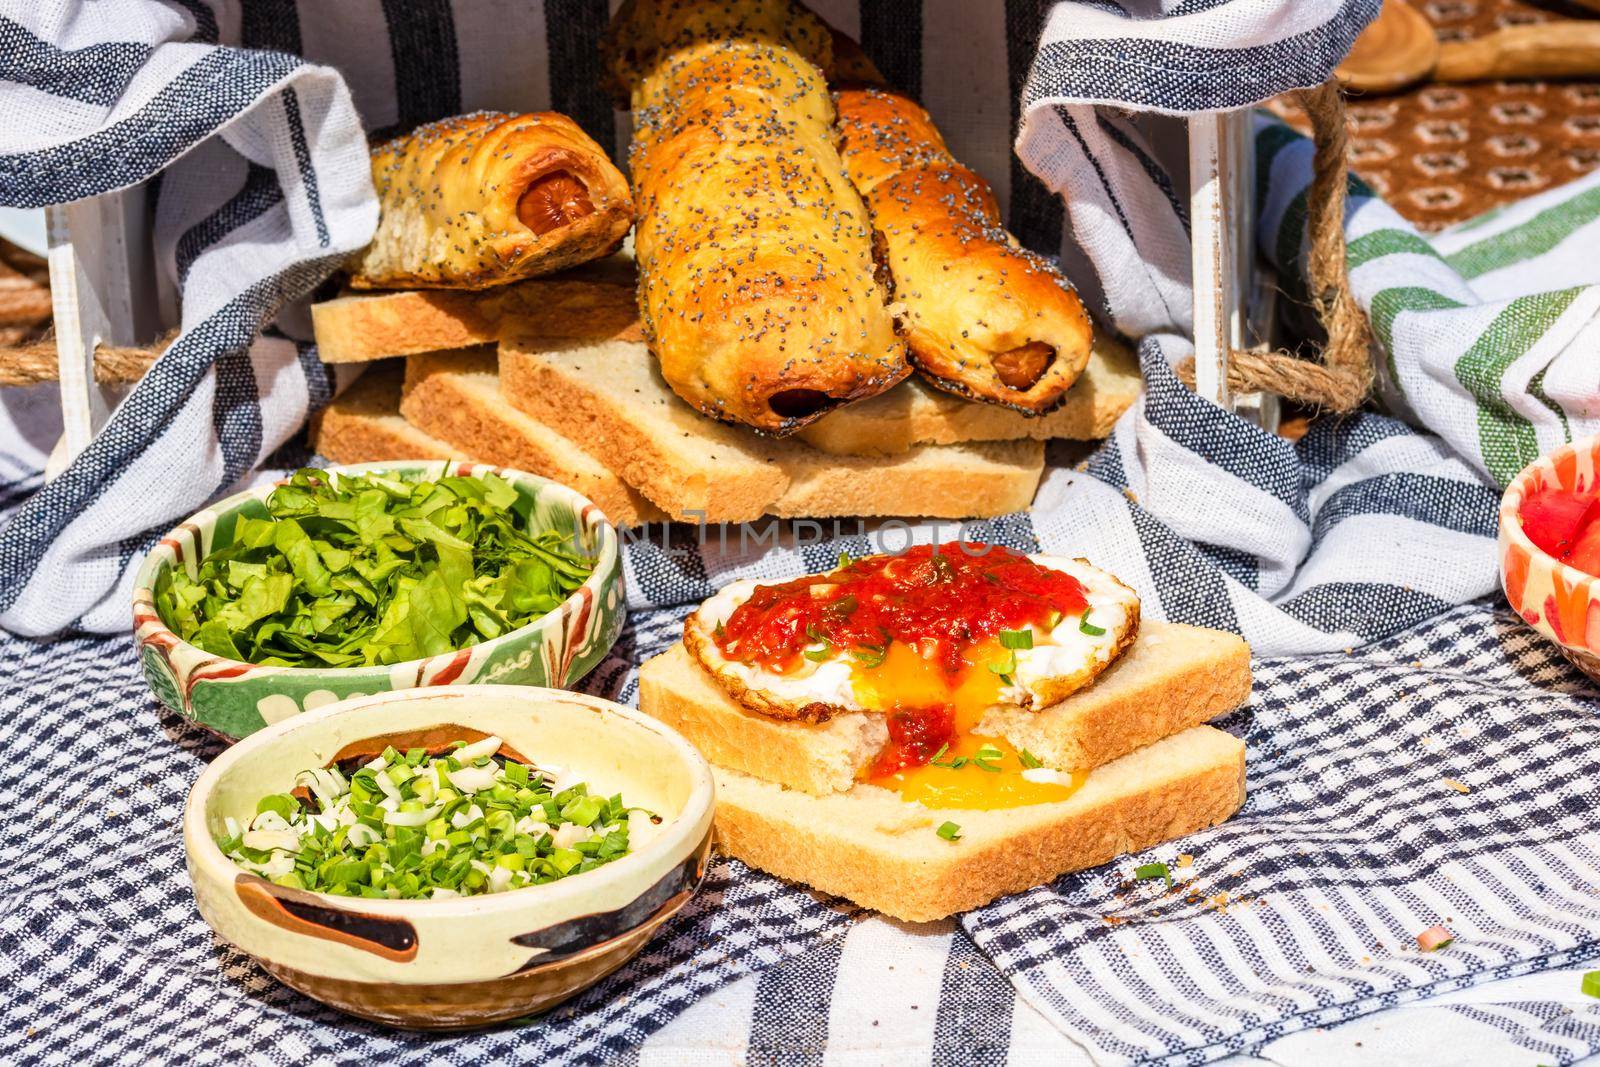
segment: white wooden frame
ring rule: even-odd
[[[54,477],[88,446],[128,387],[99,385],[94,379],[94,353],[97,345],[134,346],[150,341],[160,334],[155,279],[149,275],[143,250],[151,245],[151,226],[145,188],[137,187],[46,209],[48,260],[64,433],[47,462],[46,477]]]
[[[97,344],[134,345],[151,342],[161,332],[154,279],[147,274],[141,250],[149,247],[151,229],[145,190],[136,188],[47,209],[50,273],[64,431],[46,469],[52,478],[87,446],[127,387],[101,386],[94,381],[93,356]],[[1252,348],[1265,340],[1275,292],[1270,277],[1258,270],[1254,253],[1253,142],[1249,109],[1193,117],[1189,123],[1190,205],[1193,275],[1196,390],[1201,396],[1273,430],[1278,422],[1278,398],[1266,394],[1232,395],[1226,380],[1228,350]]]
[[[1196,393],[1273,431],[1279,418],[1279,397],[1261,393],[1233,395],[1226,374],[1229,351],[1250,349],[1266,342],[1275,290],[1258,267],[1254,250],[1254,157],[1250,109],[1194,116],[1189,122],[1190,210]]]

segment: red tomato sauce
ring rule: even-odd
[[[1000,631],[1048,625],[1061,617],[1081,614],[1087,607],[1083,586],[1068,574],[1036,564],[1025,555],[1006,548],[956,542],[938,546],[917,546],[898,556],[870,556],[831,572],[760,587],[731,614],[715,638],[724,656],[781,673],[797,664],[804,650],[826,642],[830,650],[847,650],[869,667],[893,641],[916,645],[953,675],[964,668],[963,652]]]
[[[1523,499],[1519,512],[1522,528],[1531,541],[1547,554],[1591,575],[1600,576],[1600,490],[1574,491],[1556,487],[1540,489]]]
[[[948,704],[922,708],[896,709],[887,715],[889,741],[880,752],[869,773],[868,778],[876,778],[928,763],[941,750],[956,738],[956,710]]]

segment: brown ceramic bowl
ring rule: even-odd
[[[400,1027],[439,1030],[470,1028],[548,1009],[620,967],[695,894],[703,878],[711,842],[714,785],[708,764],[681,736],[652,718],[605,700],[560,690],[482,684],[397,691],[327,705],[261,730],[219,755],[193,786],[184,815],[184,839],[199,912],[219,935],[248,953],[284,984],[353,1015]],[[281,887],[238,867],[216,845],[228,816],[247,824],[261,796],[290,791],[298,770],[326,766],[344,751],[376,739],[400,749],[452,740],[465,729],[469,738],[492,734],[540,765],[566,768],[600,794],[621,796],[663,817],[653,836],[627,855],[587,872],[551,883],[498,893],[436,900],[395,900],[342,897]]]

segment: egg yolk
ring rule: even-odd
[[[881,662],[871,667],[857,663],[852,669],[852,689],[859,704],[886,715],[891,741],[867,774],[867,782],[898,792],[902,799],[934,809],[992,809],[1066,800],[1083,784],[1083,773],[1062,774],[1059,782],[1034,782],[1022,776],[1026,766],[1019,751],[1003,738],[985,736],[975,732],[986,710],[1000,701],[1005,682],[989,665],[1007,662],[1012,654],[992,639],[964,649],[959,670],[949,671],[939,657],[924,657],[911,645],[896,641],[889,644]]]

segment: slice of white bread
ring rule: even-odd
[[[844,406],[798,431],[798,436],[821,451],[843,455],[893,454],[905,451],[915,444],[1062,438],[1088,440],[1106,437],[1116,421],[1137,398],[1142,381],[1136,356],[1125,345],[1097,331],[1087,366],[1057,411],[1035,418],[995,405],[973,402],[938,390],[915,377],[879,396]]]
[[[1043,443],[1028,441],[918,447],[888,458],[830,456],[798,441],[764,438],[704,417],[670,391],[644,344],[613,341],[573,345],[529,337],[501,342],[499,367],[502,393],[519,409],[604,458],[625,480],[674,517],[719,522],[748,521],[770,513],[782,517],[876,516],[989,517],[1023,509],[1030,503],[1043,468]]]
[[[615,257],[579,270],[481,291],[435,289],[347,294],[311,306],[319,357],[326,363],[357,362],[496,342],[509,322],[541,337],[569,339],[640,338],[632,262]]]
[[[1240,705],[1250,695],[1251,677],[1248,646],[1236,634],[1146,619],[1134,644],[1091,685],[1038,712],[1014,708],[993,708],[979,724],[981,734],[1002,737],[1054,768],[1074,771],[1097,767],[1150,743],[1208,721]],[[805,792],[823,794],[849,790],[888,740],[882,715],[866,712],[838,715],[821,724],[783,722],[744,710],[705,672],[680,642],[642,665],[639,680],[639,708],[678,730],[714,764]]]
[[[477,460],[470,452],[432,436],[407,422],[399,413],[404,369],[399,360],[367,367],[361,377],[313,418],[309,437],[315,452],[337,463],[356,463],[406,459],[451,460]]]
[[[408,358],[401,411],[408,423],[484,461],[538,474],[571,487],[596,503],[611,522],[624,527],[665,520],[667,515],[626,483],[612,470],[574,442],[511,406],[500,394],[495,350],[492,345],[453,351],[421,354]]]
[[[1244,799],[1245,746],[1241,740],[1211,727],[1197,726],[1142,748],[1090,772],[1081,788],[1065,801],[992,810],[932,810],[903,800],[890,791],[867,785],[819,797],[721,767],[714,768],[717,787],[716,827],[722,851],[749,864],[907,921],[932,921],[1047,882],[1061,874],[1102,864],[1120,856],[1220,823],[1237,811]],[[960,837],[950,842],[936,832],[946,820],[958,824]]]

